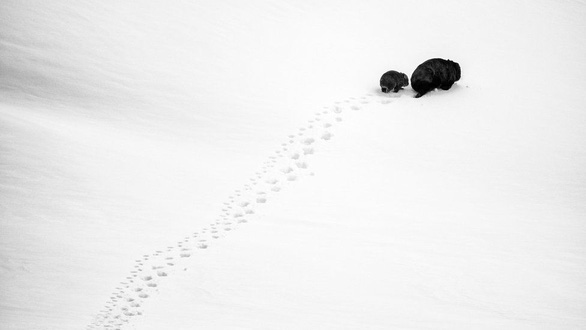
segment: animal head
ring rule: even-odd
[[[402,86],[408,86],[409,84],[409,79],[407,75],[403,73],[402,75],[403,77],[403,82]]]
[[[454,81],[458,81],[461,77],[461,70],[460,65],[456,62],[452,61],[448,59],[447,62],[450,64],[451,68],[451,72],[453,75]]]

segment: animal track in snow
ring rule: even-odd
[[[138,315],[142,315],[144,302],[160,289],[161,283],[178,271],[188,269],[184,266],[189,263],[189,258],[199,251],[207,249],[209,243],[226,236],[241,225],[250,221],[257,215],[257,208],[268,202],[270,194],[279,192],[294,182],[315,174],[307,171],[311,164],[311,159],[321,146],[334,136],[331,132],[336,122],[342,122],[342,114],[345,109],[361,110],[363,105],[369,103],[374,96],[368,95],[357,98],[353,97],[326,107],[314,113],[306,127],[299,127],[296,133],[287,135],[287,139],[278,145],[278,149],[268,156],[260,168],[251,175],[243,186],[234,190],[221,205],[218,214],[208,226],[184,238],[175,245],[143,255],[141,259],[136,260],[125,281],[120,283],[94,321],[93,328],[108,329],[120,328]]]
[[[297,167],[303,169],[307,169],[308,166],[306,162],[297,162],[295,163]]]
[[[288,174],[292,172],[293,172],[293,168],[289,167],[288,167],[286,168],[285,168],[281,170],[284,174]]]

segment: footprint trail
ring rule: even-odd
[[[194,254],[207,249],[216,240],[226,237],[229,233],[252,220],[259,209],[289,185],[314,174],[311,170],[312,158],[319,154],[320,146],[335,138],[334,129],[343,124],[344,114],[361,111],[368,104],[377,100],[384,104],[388,98],[378,95],[366,94],[359,97],[352,97],[324,107],[319,111],[315,112],[306,125],[287,135],[278,148],[263,162],[261,167],[248,178],[246,182],[223,201],[215,218],[206,226],[187,235],[178,241],[135,260],[126,277],[115,288],[100,311],[86,329],[99,329],[120,330],[126,327],[134,319],[144,315],[143,306],[157,294],[166,280],[178,272],[186,270],[189,258]]]

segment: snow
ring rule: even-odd
[[[426,329],[578,329],[586,327],[586,94],[585,4],[581,1],[406,2],[384,1],[228,1],[204,3],[149,1],[145,3],[35,1],[3,1],[0,8],[0,329]],[[434,57],[450,58],[462,66],[462,78],[450,91],[435,91],[416,100],[410,86],[397,94],[380,94],[377,81],[388,69],[410,74],[419,63]]]

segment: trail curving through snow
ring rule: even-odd
[[[334,127],[343,123],[344,114],[350,111],[360,111],[367,105],[378,100],[381,104],[389,104],[394,99],[405,95],[404,92],[394,96],[367,94],[357,97],[351,97],[324,107],[310,118],[305,126],[298,128],[297,132],[287,135],[286,139],[262,165],[260,169],[248,178],[248,182],[233,192],[223,203],[215,219],[208,225],[187,235],[173,244],[136,259],[127,277],[118,284],[103,307],[86,329],[122,329],[136,318],[143,315],[143,305],[159,292],[161,283],[172,277],[175,272],[188,270],[184,261],[200,250],[204,250],[213,245],[214,241],[225,237],[240,226],[254,219],[254,215],[263,204],[270,202],[272,196],[291,184],[314,174],[311,169],[311,159],[319,152],[320,146],[336,137],[331,132]]]

